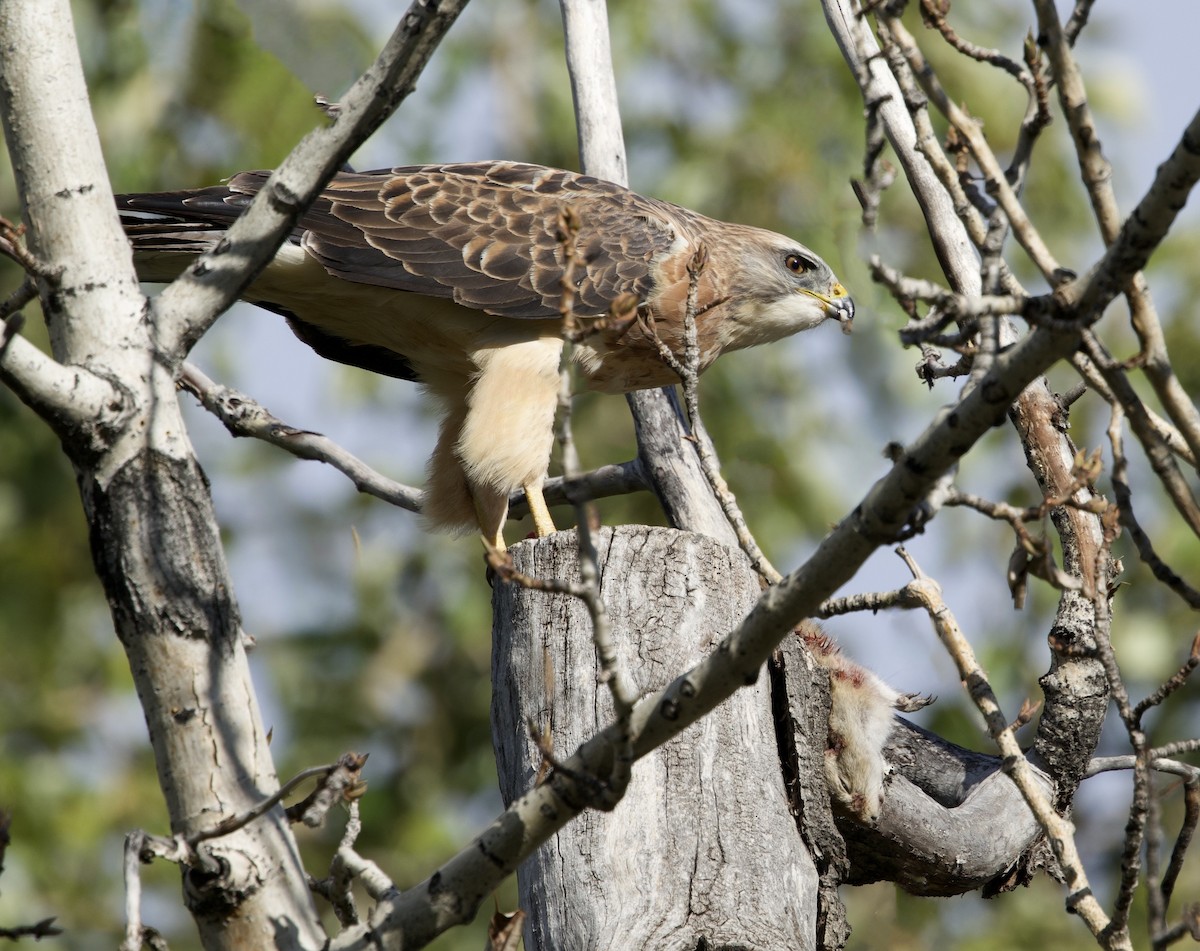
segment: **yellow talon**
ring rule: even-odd
[[[540,538],[553,533],[557,530],[554,524],[542,492],[542,484],[541,479],[533,482],[527,483],[523,486],[531,516],[533,520],[536,534]]]

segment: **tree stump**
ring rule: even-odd
[[[815,947],[818,875],[797,831],[782,778],[766,674],[678,737],[636,763],[626,797],[611,812],[585,811],[519,869],[520,905],[530,916],[525,940],[530,951],[577,951],[684,948],[806,949]],[[742,618],[759,595],[759,582],[741,552],[699,535],[661,528],[626,526],[597,532],[601,594],[611,618],[615,643],[643,693],[662,686],[698,661]],[[494,599],[493,734],[505,803],[531,787],[543,767],[542,756],[529,734],[529,723],[549,737],[556,758],[564,758],[613,719],[611,698],[599,675],[590,619],[581,601],[571,597],[498,582]],[[510,550],[517,570],[535,578],[579,580],[576,533],[564,532]]]

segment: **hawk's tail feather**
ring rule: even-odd
[[[116,196],[116,203],[124,230],[134,250],[137,269],[142,280],[154,282],[172,280],[186,267],[188,260],[212,249],[223,237],[228,227],[241,213],[245,202],[230,204],[227,200],[232,196],[227,188],[220,186],[204,189]]]

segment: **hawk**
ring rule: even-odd
[[[574,314],[586,327],[624,293],[636,298],[638,319],[585,336],[573,351],[580,375],[596,391],[623,392],[678,382],[658,344],[682,354],[690,260],[702,246],[708,262],[699,273],[695,317],[701,371],[726,351],[768,343],[833,320],[850,326],[854,304],[827,264],[800,242],[767,230],[715,220],[590,176],[528,164],[498,162],[406,167],[335,175],[298,222],[288,241],[243,294],[245,300],[285,316],[296,335],[325,358],[420,383],[441,405],[443,416],[431,461],[423,514],[435,530],[480,530],[486,542],[501,549],[510,493],[524,487],[539,536],[555,530],[541,493],[551,451],[563,343],[562,282],[565,269],[559,222],[563,209],[571,209],[579,226],[574,244],[584,263],[575,269]],[[117,199],[141,281],[169,282],[219,241],[266,181],[267,172],[240,172],[222,186],[162,193],[125,195]]]

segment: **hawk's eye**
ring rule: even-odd
[[[813,262],[801,255],[793,253],[785,256],[785,266],[791,271],[798,274],[805,272],[813,267]]]

